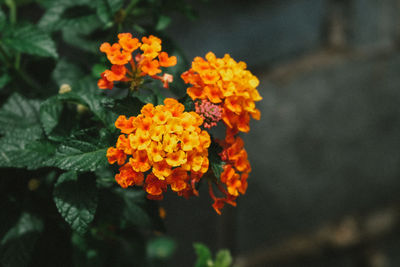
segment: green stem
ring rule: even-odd
[[[3,60],[7,67],[11,67],[10,60],[10,59],[7,54],[2,45],[1,40],[0,43],[0,53],[2,56]]]
[[[32,88],[37,90],[40,91],[41,89],[40,85],[30,77],[24,72],[22,70],[18,69],[14,66],[11,64],[11,60],[7,53],[3,47],[1,41],[0,44],[0,54],[2,55],[1,59],[2,58],[7,68],[13,71],[16,75],[19,78],[28,85]]]
[[[11,25],[15,25],[17,21],[17,7],[14,1],[15,0],[5,0],[5,4],[7,5],[10,10],[10,21]]]
[[[14,0],[6,0],[5,2],[8,7],[10,11],[10,23],[12,26],[16,24],[17,22],[17,6]],[[17,52],[16,55],[14,65],[15,68],[18,69],[20,68],[21,55],[20,52]]]

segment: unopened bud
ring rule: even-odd
[[[70,85],[68,84],[63,84],[60,86],[59,93],[60,94],[62,94],[70,92],[72,90]]]
[[[40,182],[38,179],[33,179],[35,178],[31,179],[28,182],[28,188],[30,191],[34,191],[38,189]]]

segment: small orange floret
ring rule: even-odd
[[[108,58],[112,64],[120,65],[124,65],[128,63],[132,58],[132,54],[126,51],[116,51],[116,52],[112,54],[108,54]]]
[[[165,67],[175,66],[177,62],[177,58],[175,56],[169,57],[167,53],[166,52],[162,52],[158,55],[160,66]]]
[[[126,159],[126,155],[123,150],[120,150],[113,147],[109,147],[106,155],[110,164],[117,162],[118,165],[123,165]]]
[[[156,73],[160,73],[161,71],[159,68],[159,62],[156,60],[146,60],[142,63],[141,68],[143,75],[147,74],[148,75],[152,76],[158,74]]]
[[[119,43],[124,50],[131,53],[137,49],[141,46],[141,44],[137,38],[127,37],[122,37],[121,39],[120,37]]]
[[[127,71],[126,67],[123,65],[113,65],[111,69],[112,70],[106,70],[104,73],[104,75],[108,81],[112,82],[114,81],[118,81],[122,80],[125,76]]]
[[[122,133],[128,134],[135,130],[136,127],[133,124],[135,117],[130,117],[128,120],[125,115],[120,115],[115,122],[115,127],[121,130]]]
[[[162,195],[167,189],[167,184],[165,180],[161,180],[157,178],[154,174],[148,174],[145,181],[145,191],[151,196],[155,196],[160,198],[157,199],[162,199]]]
[[[120,173],[115,176],[115,179],[120,186],[124,188],[126,188],[129,186],[136,185],[140,186],[143,185],[144,177],[143,173],[134,171],[129,163],[126,164],[119,168]]]
[[[101,75],[101,79],[99,79],[97,84],[100,89],[110,89],[110,91],[113,87],[113,82],[111,82],[105,77],[105,73],[104,71]]]

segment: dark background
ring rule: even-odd
[[[214,250],[225,247],[232,250],[237,266],[366,266],[376,267],[400,266],[400,198],[398,192],[400,188],[400,60],[399,45],[400,21],[400,0],[284,0],[262,1],[215,1],[199,5],[200,18],[192,22],[177,19],[169,30],[172,40],[182,47],[189,59],[213,50],[219,58],[229,52],[234,59],[247,62],[250,70],[260,78],[259,90],[264,99],[257,104],[262,114],[260,121],[251,121],[251,132],[242,135],[253,168],[246,195],[239,197],[237,208],[225,208],[221,217],[211,209],[211,202],[204,187],[200,197],[186,201],[170,194],[162,204],[166,209],[168,234],[178,240],[178,249],[175,255],[174,266],[190,266],[194,263],[193,241],[202,241]]]

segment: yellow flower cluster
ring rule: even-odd
[[[196,112],[184,112],[184,106],[173,98],[166,98],[163,105],[154,106],[148,103],[142,108],[140,116],[127,118],[120,115],[114,125],[124,133],[119,136],[116,147],[110,147],[107,152],[108,159],[111,164],[116,162],[121,166],[120,173],[116,175],[116,181],[124,188],[133,185],[143,185],[150,199],[161,199],[169,184],[171,189],[181,195],[186,195],[194,190],[192,180],[198,181],[203,174],[207,172],[209,164],[208,157],[208,148],[211,142],[209,134],[198,127],[203,124],[203,120]],[[148,171],[145,181],[144,175]]]

